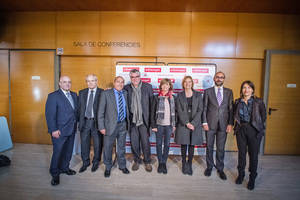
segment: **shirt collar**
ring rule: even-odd
[[[115,93],[116,93],[120,94],[118,93],[123,94],[123,90],[119,91],[114,88],[113,88]]]

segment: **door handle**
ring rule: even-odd
[[[273,111],[277,111],[279,109],[273,108],[269,108],[268,113],[270,116],[272,112]]]

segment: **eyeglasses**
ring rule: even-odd
[[[225,77],[223,76],[217,76],[214,78],[219,79],[225,79]]]
[[[131,79],[138,78],[140,78],[140,76],[130,76]]]

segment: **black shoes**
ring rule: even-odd
[[[84,165],[80,168],[79,173],[81,173],[85,171],[90,164],[86,165]]]
[[[218,171],[219,177],[223,180],[227,180],[227,178],[226,174],[222,171]]]
[[[186,175],[187,173],[187,163],[186,162],[182,162],[182,173]]]
[[[249,181],[247,185],[247,187],[249,190],[253,190],[255,187],[255,181],[257,174],[250,174],[249,177]]]
[[[162,166],[162,170],[163,174],[167,174],[167,170],[166,163],[163,163]]]
[[[186,173],[191,176],[192,176],[193,172],[192,167],[192,163],[187,163],[186,168]]]
[[[126,167],[122,169],[119,168],[119,171],[120,169],[123,173],[124,174],[129,174],[130,173],[128,169]]]
[[[104,173],[104,177],[107,178],[111,177],[110,176],[111,171],[106,169]]]
[[[159,163],[159,165],[157,171],[158,173],[162,173],[163,171],[163,164]]]
[[[60,173],[64,173],[68,175],[75,175],[76,173],[77,172],[71,169],[69,169]]]
[[[205,172],[204,170],[204,175],[208,177],[211,176],[212,169],[206,168]]]
[[[52,176],[51,185],[54,186],[55,186],[59,184],[60,183],[60,179],[59,176],[54,176],[53,178]]]
[[[245,174],[243,173],[239,173],[239,174],[235,182],[237,184],[242,184],[242,183],[244,179]]]
[[[98,168],[99,167],[99,163],[94,163],[91,169],[91,172],[95,172]]]

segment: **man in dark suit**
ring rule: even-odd
[[[93,139],[94,154],[93,161],[92,160],[93,165],[90,171],[94,172],[98,169],[101,158],[102,150],[103,139],[103,135],[98,131],[97,116],[99,102],[101,93],[103,89],[97,87],[98,82],[97,75],[91,74],[86,76],[86,81],[88,88],[79,91],[79,126],[81,141],[81,156],[83,164],[79,171],[80,173],[85,171],[90,164],[90,153],[91,135]]]
[[[98,112],[98,127],[100,131],[104,136],[104,163],[106,167],[104,175],[107,179],[110,175],[112,164],[112,152],[114,143],[117,138],[117,157],[119,168],[124,174],[129,174],[129,171],[126,167],[125,150],[126,140],[126,136],[129,124],[128,109],[127,92],[123,89],[125,80],[122,76],[117,76],[114,80],[114,88],[107,90],[103,91],[100,98],[101,99]]]
[[[223,87],[223,85],[225,78],[225,74],[222,72],[217,72],[214,77],[215,86],[207,89],[204,92],[204,99],[203,122],[203,127],[206,132],[206,141],[207,145],[206,152],[206,157],[207,167],[204,173],[205,176],[210,176],[213,167],[216,167],[220,178],[223,180],[227,179],[226,175],[223,170],[224,168],[224,152],[227,134],[232,131],[233,123],[233,95],[232,90],[227,88]],[[214,143],[216,137],[216,166],[214,163],[213,155]]]
[[[51,185],[59,185],[59,177],[60,173],[65,173],[68,175],[74,175],[77,173],[75,171],[69,168],[70,161],[72,157],[74,138],[76,130],[77,120],[78,107],[77,102],[77,94],[71,91],[70,92],[71,84],[71,79],[67,76],[62,76],[59,81],[60,89],[56,91],[49,94],[47,99],[45,112],[48,129],[48,131],[51,135],[53,146],[53,153],[51,161],[50,169],[50,173],[52,177]]]
[[[139,164],[142,162],[141,157],[140,142],[142,145],[142,150],[144,155],[144,159],[143,159],[147,173],[152,171],[151,160],[150,144],[149,140],[150,132],[149,134],[150,124],[150,115],[151,101],[153,96],[153,92],[151,84],[147,83],[141,81],[140,76],[140,72],[136,69],[132,69],[129,74],[130,75],[131,83],[127,84],[124,88],[128,93],[128,101],[130,125],[130,133],[132,152],[134,156],[134,163],[131,169],[135,171],[139,169]]]

